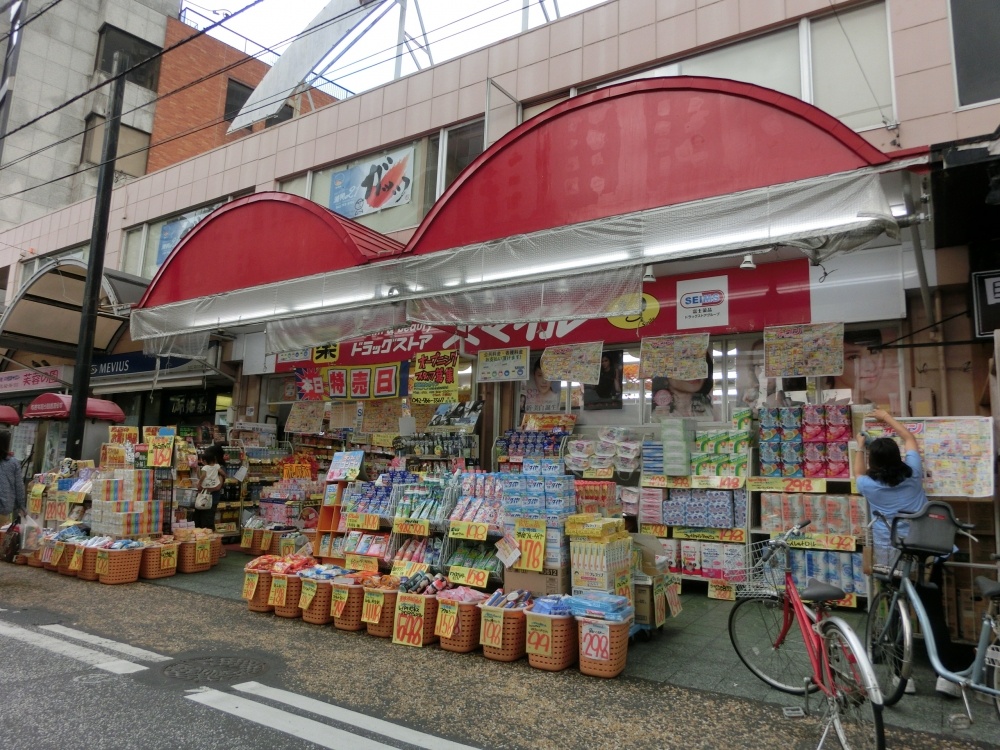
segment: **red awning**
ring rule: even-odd
[[[20,417],[14,408],[6,405],[0,405],[0,424],[7,425],[18,425],[20,421]]]
[[[51,393],[45,393],[33,400],[25,409],[24,418],[29,419],[69,419],[72,400],[70,395]],[[102,420],[117,423],[125,422],[125,416],[121,408],[113,402],[101,399],[88,398],[85,413],[88,419]]]

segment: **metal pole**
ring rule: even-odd
[[[86,281],[81,312],[78,355],[73,379],[71,404],[67,435],[67,457],[77,459],[81,457],[95,333],[98,301],[100,296],[114,176],[115,158],[117,151],[125,85],[123,72],[128,66],[128,57],[120,52],[115,52],[113,72],[114,79],[110,92],[106,119],[101,164],[99,172]]]

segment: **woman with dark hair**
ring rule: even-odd
[[[226,477],[223,465],[224,461],[224,452],[220,445],[211,445],[206,448],[203,453],[204,464],[199,471],[199,489],[209,491],[212,496],[212,507],[202,510],[195,509],[194,514],[195,527],[214,529],[216,511],[221,497],[221,493]]]
[[[874,564],[890,571],[901,553],[891,546],[891,522],[898,513],[916,513],[926,505],[927,499],[922,483],[922,465],[917,442],[912,433],[901,423],[884,410],[875,408],[869,415],[887,425],[903,440],[905,457],[901,457],[898,444],[891,438],[885,437],[868,440],[860,432],[856,437],[859,450],[854,454],[852,467],[857,489],[865,498],[872,512],[877,511],[886,518],[887,523],[877,518],[873,525]],[[930,620],[935,641],[944,666],[952,671],[959,671],[969,662],[968,655],[952,643],[943,612],[942,588],[943,582],[943,560],[935,559],[926,583],[919,574],[916,588]],[[960,687],[939,677],[936,687],[938,691],[952,696],[961,697]],[[867,470],[865,464],[865,451],[868,455]],[[906,686],[909,693],[913,681]]]
[[[659,421],[664,418],[675,417],[692,417],[711,420],[715,418],[711,395],[714,383],[713,372],[713,362],[710,352],[706,355],[707,367],[707,378],[691,380],[681,380],[674,378],[656,377],[652,378],[652,421]]]
[[[0,433],[0,526],[6,525],[11,521],[13,514],[21,512],[26,506],[25,486],[22,476],[20,462],[10,455],[10,450],[12,435],[9,430],[3,429]]]

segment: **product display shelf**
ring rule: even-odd
[[[343,450],[345,443],[343,439],[324,435],[294,434],[290,442],[294,452],[311,454],[316,461],[320,471],[324,473],[329,467],[334,453],[339,450]]]
[[[498,444],[502,438],[498,437],[494,442],[491,451],[494,466],[496,471],[510,471],[519,473],[525,457],[524,455],[510,455],[503,451]],[[560,439],[559,445],[557,450],[553,451],[553,455],[545,456],[537,456],[537,458],[560,458],[566,454],[566,444],[570,437],[569,435],[563,435]]]

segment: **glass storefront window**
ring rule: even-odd
[[[151,279],[174,248],[189,231],[203,218],[222,205],[225,201],[215,203],[172,216],[131,229],[126,232],[123,249],[122,271],[141,277]]]

